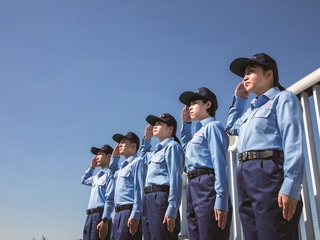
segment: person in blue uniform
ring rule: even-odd
[[[112,159],[112,165],[118,164],[120,155],[124,156],[125,160],[120,165],[120,169],[115,174],[116,182],[114,203],[115,201],[115,214],[113,222],[111,237],[112,240],[142,240],[142,233],[140,221],[140,217],[141,213],[144,181],[143,163],[141,158],[136,155],[139,148],[139,138],[134,132],[128,132],[123,135],[119,134],[113,135],[113,140],[119,144],[115,148]]]
[[[237,185],[239,204],[239,210],[245,239],[256,239],[263,240],[278,239],[288,239],[292,240],[299,239],[298,225],[302,209],[302,203],[300,194],[304,170],[303,141],[302,110],[299,100],[292,92],[287,91],[280,85],[277,65],[274,59],[264,53],[254,54],[251,58],[238,58],[233,61],[230,66],[231,71],[242,78],[235,90],[235,95],[229,111],[226,130],[229,134],[238,136],[238,157],[239,163],[237,173]],[[249,108],[245,110],[247,99],[251,93],[257,95],[251,102]]]
[[[186,158],[186,169],[188,177],[187,200],[187,216],[189,235],[190,240],[209,239],[229,239],[232,214],[232,209],[229,194],[227,171],[227,151],[229,143],[229,139],[224,128],[219,121],[215,119],[215,114],[218,107],[218,103],[215,94],[207,88],[202,87],[193,92],[189,91],[183,92],[178,99],[185,105],[182,111],[182,119],[181,140]],[[192,121],[197,121],[194,135],[192,131]]]
[[[146,120],[149,124],[146,128],[143,143],[139,153],[143,156],[144,162],[147,166],[147,172],[144,191],[145,211],[144,215],[146,216],[148,226],[147,233],[144,232],[144,238],[155,240],[178,239],[178,235],[180,231],[180,217],[179,208],[181,203],[182,185],[182,176],[184,161],[184,156],[182,148],[176,136],[177,123],[174,117],[167,113],[163,113],[159,117],[152,115],[147,116]],[[155,147],[151,152],[151,140],[152,136],[158,138],[160,142]]]
[[[89,240],[110,239],[111,224],[112,224],[111,218],[111,214],[113,210],[114,206],[114,187],[113,172],[109,168],[111,155],[113,151],[113,148],[106,144],[99,148],[95,147],[91,147],[91,152],[96,155],[92,158],[90,166],[85,172],[81,180],[82,184],[87,185],[92,187],[87,211],[87,216],[84,228],[83,235],[83,240]],[[102,168],[95,176],[94,171],[97,166]]]

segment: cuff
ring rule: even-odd
[[[87,174],[91,173],[89,174],[93,175],[95,169],[94,169],[90,167],[84,172]]]
[[[295,182],[288,178],[285,178],[281,188],[279,192],[287,196],[295,199],[299,201],[300,199],[301,188],[302,188],[301,184],[297,182]]]
[[[138,220],[140,219],[140,211],[138,211],[132,210],[131,215],[130,213],[130,218]]]
[[[167,210],[165,214],[165,215],[170,217],[173,218],[177,218],[177,216],[178,208],[170,206],[168,206]]]
[[[121,158],[112,156],[110,160],[109,170],[110,169],[112,171],[116,171],[120,168],[118,166],[119,162],[119,159]]]
[[[220,197],[220,199],[217,195],[215,202],[214,209],[220,210],[222,211],[226,211],[230,210],[228,208],[228,200]]]
[[[234,96],[233,102],[232,106],[238,109],[245,109],[246,103],[247,103],[247,99],[245,98]]]
[[[183,123],[182,126],[182,131],[187,132],[191,132],[192,128],[192,124],[190,123]]]
[[[143,138],[142,143],[142,145],[145,145],[147,147],[151,146],[151,139]]]

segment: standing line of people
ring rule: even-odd
[[[164,113],[159,116],[151,115],[146,116],[147,124],[141,144],[139,137],[132,132],[114,134],[112,138],[117,144],[114,149],[106,144],[100,148],[92,147],[91,152],[96,155],[92,160],[82,179],[82,183],[92,187],[83,234],[83,240],[178,240],[181,226],[179,208],[181,204],[183,183],[183,171],[187,173],[187,218],[189,239],[194,240],[220,239],[229,240],[233,209],[230,199],[227,156],[230,135],[238,136],[238,151],[237,188],[239,211],[245,240],[292,239],[299,239],[298,226],[303,204],[300,195],[304,169],[302,111],[301,105],[297,97],[280,85],[277,64],[270,56],[264,53],[258,53],[249,58],[237,58],[230,65],[230,71],[243,78],[236,88],[225,129],[215,116],[218,108],[218,101],[215,94],[207,87],[201,87],[194,91],[184,91],[178,99],[182,103],[180,141],[177,137],[177,121],[170,113]],[[256,95],[249,108],[245,109],[247,99],[251,93]],[[152,148],[151,143],[154,137],[160,141]],[[95,176],[94,171],[97,166],[102,168]],[[119,165],[120,156],[126,159]],[[115,213],[113,221],[110,217],[114,209]]]

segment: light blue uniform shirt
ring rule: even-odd
[[[223,210],[228,211],[228,207],[229,189],[227,171],[227,151],[229,144],[229,139],[223,127],[219,121],[217,121],[215,117],[209,117],[197,123],[197,125],[201,124],[199,130],[192,136],[192,124],[183,123],[181,131],[181,141],[186,157],[186,167],[188,172],[201,168],[207,168],[214,169],[215,181],[214,187],[216,192],[216,197],[214,209]]]
[[[102,218],[106,218],[111,219],[111,214],[113,210],[114,206],[114,185],[113,172],[108,168],[103,169],[105,170],[101,170],[95,175],[93,175],[94,169],[89,167],[86,171],[81,180],[82,184],[92,186],[91,193],[88,206],[88,209],[92,209],[100,207],[105,209],[103,213]]]
[[[131,218],[139,220],[142,208],[142,201],[144,182],[144,178],[143,163],[142,159],[135,154],[130,157],[124,161],[122,163],[119,170],[115,174],[116,181],[115,194],[115,205],[118,206],[118,205],[133,204],[133,208],[130,217]],[[120,158],[113,158],[112,162],[116,163]]]
[[[286,91],[280,91],[278,87],[274,87],[267,91],[267,92],[251,101],[251,106],[244,112],[247,99],[234,96],[234,100],[229,112],[227,123],[227,132],[231,135],[235,135],[239,136],[238,141],[238,152],[240,153],[255,150],[279,150],[284,152],[284,181],[280,190],[280,193],[299,200],[304,170],[303,141],[302,109],[299,100],[292,92]]]
[[[147,173],[145,186],[160,185],[165,186],[169,186],[168,206],[165,215],[174,218],[176,218],[179,207],[180,207],[182,194],[182,175],[184,163],[184,154],[182,148],[180,144],[174,141],[171,136],[160,143],[156,145],[155,150],[151,153],[151,140],[145,139],[144,137],[140,151],[144,159],[144,162],[147,166]]]

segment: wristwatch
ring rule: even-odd
[[[103,218],[102,221],[104,222],[108,222],[110,220],[107,218]]]

